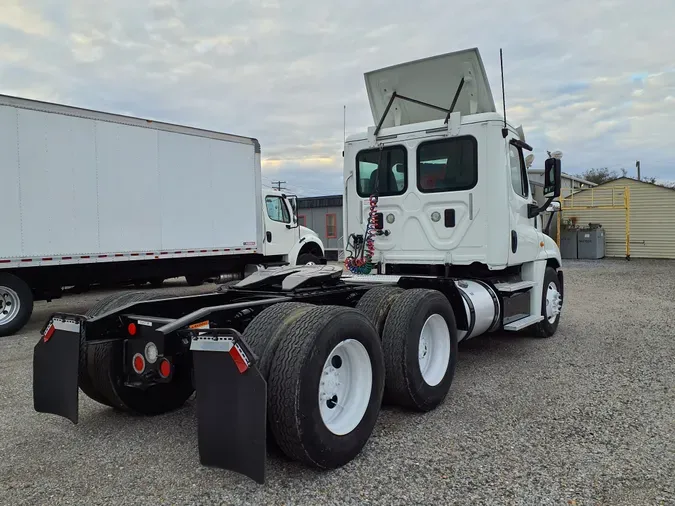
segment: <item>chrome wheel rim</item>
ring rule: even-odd
[[[21,302],[18,293],[9,287],[0,286],[0,325],[4,325],[9,323],[17,317],[21,307]]]
[[[554,324],[556,320],[560,314],[561,310],[561,302],[562,302],[560,293],[557,288],[556,284],[554,282],[550,282],[547,288],[546,297],[546,318],[550,324]]]

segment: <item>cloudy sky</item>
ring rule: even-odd
[[[257,137],[262,144],[264,181],[286,180],[290,189],[305,195],[341,193],[343,105],[347,110],[346,134],[365,129],[372,123],[362,73],[393,64],[475,46],[480,49],[500,109],[499,48],[504,48],[508,116],[515,124],[523,124],[528,142],[535,146],[535,167],[542,166],[546,149],[564,151],[563,170],[574,174],[591,167],[626,168],[634,177],[636,159],[641,160],[643,175],[675,181],[675,2],[671,0],[519,0],[389,1],[205,0],[0,0],[0,93],[132,115]]]

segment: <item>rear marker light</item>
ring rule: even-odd
[[[134,370],[137,374],[141,374],[144,372],[145,368],[145,360],[141,354],[137,353],[138,354],[135,354],[132,361],[132,365]]]
[[[170,375],[171,371],[171,364],[168,359],[165,358],[161,360],[159,367],[159,373],[162,378],[166,378]]]
[[[248,360],[239,345],[235,345],[230,349],[229,353],[231,356],[240,373],[244,373],[249,367]]]
[[[128,324],[128,328],[127,328],[129,335],[133,336],[136,335],[137,331],[137,329],[136,324],[132,322]]]
[[[55,331],[55,328],[53,324],[51,322],[45,333],[43,338],[44,342],[47,342],[51,338]]]

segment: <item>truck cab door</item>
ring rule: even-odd
[[[533,202],[522,148],[511,143],[510,139],[518,139],[514,135],[506,138],[507,162],[507,169],[509,173],[507,188],[509,205],[510,227],[508,241],[509,250],[508,265],[516,265],[535,260],[538,256],[540,247],[539,243],[542,239],[542,234],[535,218],[528,218],[528,205]]]
[[[265,247],[265,256],[280,255],[287,255],[294,246],[298,233],[294,225],[292,218],[293,215],[286,199],[277,194],[264,194],[263,210],[265,229],[263,240]]]

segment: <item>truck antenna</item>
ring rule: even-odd
[[[501,77],[502,94],[503,102],[504,126],[502,130],[502,134],[503,138],[506,138],[508,134],[506,115],[505,91],[504,79],[503,60],[503,55],[502,48],[500,48],[500,55]]]

